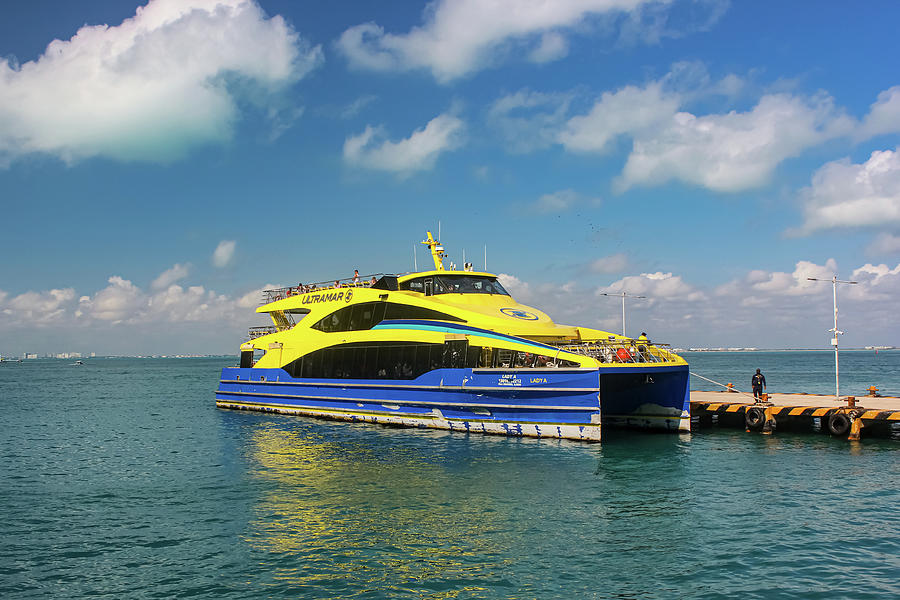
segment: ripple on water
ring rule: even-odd
[[[894,515],[900,498],[896,441],[868,440],[855,446],[825,437],[783,434],[767,437],[723,430],[680,437],[612,432],[598,445],[397,429],[217,410],[210,399],[223,360],[128,362],[90,361],[91,378],[33,363],[13,373],[0,369],[0,389],[7,418],[1,444],[0,597],[411,598],[805,597],[900,597],[900,525]]]

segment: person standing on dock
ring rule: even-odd
[[[762,399],[763,392],[766,387],[766,381],[764,376],[758,368],[756,374],[752,377],[751,382],[754,399],[758,402],[763,400]]]

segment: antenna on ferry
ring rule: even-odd
[[[435,264],[435,270],[440,271],[444,271],[443,262],[443,258],[447,256],[443,251],[444,249],[440,242],[432,237],[432,233],[428,230],[426,240],[422,241],[421,243],[429,247]]]
[[[416,249],[418,248],[414,245],[413,249],[414,259],[414,272],[418,272],[417,265],[417,254]]]
[[[831,281],[833,285],[833,298],[834,320],[834,327],[828,330],[834,334],[831,342],[834,348],[835,354],[835,368],[836,398],[840,399],[839,388],[839,365],[838,342],[838,334],[843,334],[844,332],[837,329],[837,316],[838,312],[836,300],[836,283],[855,284],[859,282],[851,281],[837,280],[834,274],[830,280],[807,277],[811,281]]]
[[[487,260],[486,243],[484,246],[484,272],[487,272]]]
[[[625,332],[626,330],[626,323],[625,300],[626,297],[631,298],[636,298],[643,299],[647,297],[645,296],[628,294],[624,291],[620,294],[601,293],[600,295],[611,297],[622,297],[622,336],[627,337]]]

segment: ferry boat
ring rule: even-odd
[[[444,247],[428,232],[426,241],[435,269],[398,275],[381,275],[363,283],[356,277],[331,284],[267,290],[256,312],[270,315],[273,325],[250,328],[249,339],[240,346],[240,366],[223,368],[215,401],[219,408],[273,412],[390,425],[519,436],[600,441],[602,425],[690,431],[688,363],[664,345],[589,328],[556,324],[542,311],[516,302],[492,273],[474,271],[468,263],[462,271],[444,268]]]

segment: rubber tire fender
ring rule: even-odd
[[[849,432],[850,424],[850,419],[844,412],[834,412],[829,416],[827,425],[829,431],[832,435],[839,436],[847,434]]]
[[[757,407],[750,407],[745,412],[745,424],[748,429],[758,429],[762,428],[766,420],[764,409]]]

